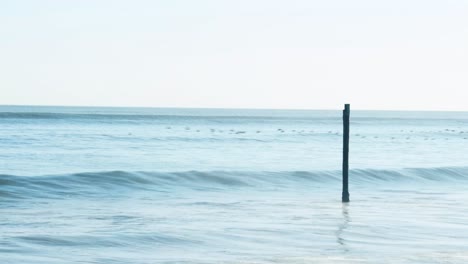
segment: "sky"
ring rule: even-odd
[[[0,0],[0,105],[56,105],[237,108],[338,109],[345,103],[350,103],[354,109],[401,110],[449,110],[468,111],[468,0],[398,0],[386,1],[364,0],[155,0],[126,0],[55,0]]]

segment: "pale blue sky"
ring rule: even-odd
[[[346,101],[361,109],[468,110],[468,0],[398,0],[386,1],[364,0],[282,0],[228,0],[104,1],[94,0],[46,1],[0,0],[0,104],[186,107],[284,108],[328,109],[340,108]]]

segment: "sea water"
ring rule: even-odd
[[[351,204],[341,204],[341,182],[342,128],[341,111],[192,109],[0,106],[0,263],[28,264],[81,263],[360,263],[468,263],[468,113],[450,112],[351,111],[350,182]]]

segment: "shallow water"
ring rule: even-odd
[[[465,263],[468,259],[468,194],[468,165],[465,160],[468,144],[468,113],[352,111],[351,168],[350,176],[351,204],[341,205],[341,133],[340,111],[221,110],[112,108],[6,107],[0,107],[0,261],[6,263]]]

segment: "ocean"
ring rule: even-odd
[[[0,264],[42,264],[89,263],[99,264],[200,263],[468,263],[468,112],[351,111],[350,162],[350,204],[341,204],[342,110],[262,110],[81,107],[0,106]]]

